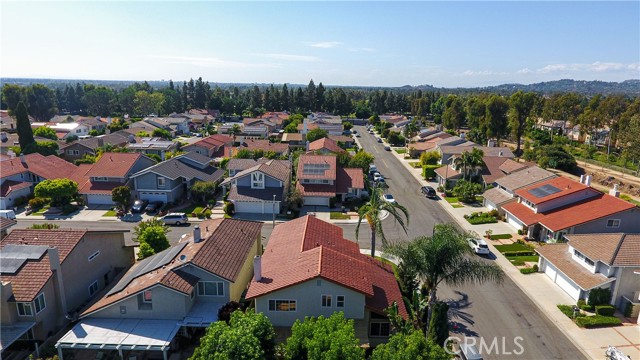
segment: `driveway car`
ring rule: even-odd
[[[382,143],[383,142],[381,138],[377,138],[377,140],[375,140],[379,143]]]
[[[144,211],[148,204],[148,200],[136,200],[133,205],[131,209],[131,212],[134,213],[139,213]]]
[[[474,253],[479,254],[484,254],[486,255],[491,253],[487,244],[484,240],[480,239],[468,239],[469,246],[473,249]]]
[[[388,151],[392,151],[391,150],[390,146],[384,146],[384,150]]]
[[[433,187],[429,186],[422,186],[421,188],[421,192],[427,197],[431,198],[435,198],[436,196],[436,191]]]
[[[382,180],[383,182],[384,178],[379,172],[375,172],[373,175],[373,180],[376,182],[380,181]]]
[[[177,226],[188,223],[188,219],[185,213],[170,213],[166,215],[160,218],[160,219],[164,224],[169,225],[175,225]]]
[[[390,194],[385,194],[382,196],[384,201],[391,203],[395,203],[396,201],[392,195]]]
[[[153,213],[157,211],[162,207],[163,203],[158,201],[154,202],[152,202],[148,204],[145,208],[145,212],[149,213]]]

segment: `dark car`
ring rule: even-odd
[[[377,138],[377,140],[375,140],[379,143],[382,143],[383,142],[381,138]]]
[[[131,212],[134,213],[138,213],[144,211],[147,205],[148,205],[148,201],[146,200],[136,200],[133,205],[131,209]]]
[[[158,211],[162,206],[163,204],[162,202],[156,201],[157,202],[152,202],[147,205],[145,209],[145,212],[149,213],[153,213]]]
[[[384,146],[384,150],[388,151],[392,151],[391,150],[390,146]]]
[[[425,186],[421,187],[421,192],[425,195],[430,198],[435,198],[436,196],[436,191],[433,187],[429,186]]]

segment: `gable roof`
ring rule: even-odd
[[[345,152],[345,150],[340,147],[337,142],[329,138],[325,137],[314,141],[309,144],[308,150],[311,151],[326,150],[330,152],[336,153]]]
[[[575,234],[565,235],[569,241],[569,245],[579,251],[591,260],[600,261],[608,265],[619,266],[640,266],[640,234],[610,233],[602,234]]]
[[[252,159],[232,158],[227,162],[226,169],[229,170],[235,170],[240,171],[248,169],[253,167],[257,165],[259,161]]]
[[[525,186],[537,183],[546,179],[557,177],[557,175],[545,169],[543,169],[537,166],[533,166],[503,177],[496,180],[496,183],[512,191],[516,190]]]
[[[275,179],[285,182],[289,179],[291,172],[291,166],[289,160],[269,160],[269,161],[258,163],[252,167],[241,171],[236,174],[232,177],[225,179],[223,183],[229,183],[234,179],[238,179],[242,177],[246,176],[251,173],[258,171],[263,173]]]
[[[364,189],[364,174],[361,168],[338,168],[337,172],[337,176],[336,193],[347,193],[349,188],[356,189]]]
[[[84,230],[57,229],[45,230],[23,229],[15,229],[2,240],[0,243],[1,248],[11,244],[20,245],[30,245],[56,247],[58,251],[61,265],[71,252],[88,231]],[[39,259],[27,260],[19,269],[16,273],[1,273],[0,280],[3,282],[9,281],[12,283],[13,295],[16,301],[31,301],[38,295],[42,288],[52,275],[48,253],[45,251]]]
[[[304,135],[300,133],[283,133],[281,141],[284,142],[289,142],[294,141],[299,142],[303,141],[303,137]]]
[[[510,174],[529,167],[534,166],[535,166],[535,163],[527,162],[519,162],[512,159],[507,159],[501,166],[500,164],[499,170],[506,174]]]
[[[126,175],[138,160],[142,157],[142,153],[114,153],[110,152],[108,153],[104,153],[100,158],[86,174],[87,177],[125,177]]]
[[[504,173],[500,170],[500,166],[509,159],[504,157],[488,156],[483,156],[484,165],[481,170],[481,174],[483,181],[487,184],[492,184],[499,178],[503,177]]]
[[[503,209],[513,215],[527,226],[539,223],[554,232],[612,215],[617,213],[634,209],[636,206],[631,203],[609,195],[600,193],[599,195],[571,204],[542,213],[536,213],[530,208],[519,202],[514,202],[503,205]],[[640,211],[640,209],[635,209],[635,211]]]
[[[186,153],[161,162],[132,175],[131,177],[137,177],[152,172],[171,179],[184,178],[188,180],[193,179],[209,182],[216,182],[224,176],[224,170],[208,165],[203,168],[198,168],[186,162],[185,163]]]
[[[125,131],[122,130],[112,133],[90,138],[76,140],[62,147],[61,149],[64,149],[70,146],[78,144],[86,147],[90,149],[95,150],[100,147],[105,145],[122,146],[132,142],[136,142],[135,136]]]
[[[86,316],[126,298],[158,285],[164,286],[180,292],[188,296],[196,285],[199,278],[180,269],[190,264],[231,282],[235,282],[249,254],[260,245],[259,237],[262,226],[261,222],[232,219],[217,219],[203,221],[200,225],[202,241],[194,243],[192,234],[186,237],[184,241],[135,264],[131,269],[112,285],[106,295],[87,307],[82,313],[82,317]],[[157,266],[151,266],[153,261]]]
[[[5,180],[0,186],[0,197],[4,197],[8,196],[11,192],[30,187],[33,184],[30,182],[25,182],[10,180]]]
[[[371,310],[380,314],[396,300],[401,315],[406,317],[407,313],[391,267],[361,253],[357,243],[344,239],[342,228],[320,220],[312,216],[306,216],[279,225],[274,228],[262,258],[262,279],[258,281],[252,279],[246,298],[251,299],[320,277],[365,295],[365,304]]]
[[[34,153],[23,156],[25,163],[22,162],[22,157],[18,157],[3,161],[2,164],[2,171],[1,176],[6,177],[28,171],[45,179],[52,179],[65,178],[76,171],[77,167],[74,165],[54,155],[44,156],[38,153]]]
[[[272,143],[268,140],[254,139],[247,139],[237,147],[233,150],[237,151],[241,149],[245,149],[251,151],[259,150],[263,150],[264,152],[271,151],[275,152],[277,154],[282,154],[288,152],[289,148],[288,144],[278,143]]]
[[[0,217],[0,230],[6,230],[13,226],[17,224],[17,221],[13,219],[9,219],[4,217]]]
[[[537,253],[551,263],[562,273],[568,277],[578,285],[582,290],[588,290],[616,280],[614,278],[608,278],[601,273],[596,273],[594,274],[571,258],[571,255],[568,251],[569,244],[549,244],[535,249]]]
[[[514,192],[519,196],[537,205],[545,202],[592,188],[584,184],[578,182],[566,177],[555,177],[520,189]]]
[[[351,143],[355,142],[356,141],[352,138],[348,136],[342,135],[333,135],[329,134],[327,137],[332,140],[336,142]]]
[[[204,138],[192,144],[188,145],[184,147],[185,149],[190,147],[195,146],[206,148],[214,151],[226,145],[230,145],[234,142],[232,137],[220,134],[215,134]]]
[[[322,155],[306,154],[302,154],[299,156],[297,172],[296,174],[298,179],[330,179],[335,180],[337,172],[337,160],[335,155]],[[306,165],[311,165],[309,164],[325,165],[326,168],[323,174],[317,174],[309,173],[305,174],[304,170]]]

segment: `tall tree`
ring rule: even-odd
[[[28,106],[30,115],[41,121],[47,121],[57,113],[57,100],[54,91],[42,84],[33,84],[28,91],[28,100],[29,98]]]
[[[70,179],[61,178],[59,179],[53,179],[45,180],[36,185],[34,189],[34,193],[36,197],[46,198],[50,198],[53,206],[63,206],[69,204],[73,198],[78,192],[78,184]]]
[[[531,113],[534,107],[536,99],[536,94],[531,92],[524,93],[523,91],[518,91],[510,96],[509,101],[510,108],[508,113],[509,123],[513,136],[515,136],[517,146],[515,152],[517,156],[521,155],[521,139],[524,133],[527,120]]]
[[[452,95],[448,95],[446,103],[446,107],[442,115],[443,124],[446,128],[451,129],[458,131],[464,123],[466,116],[462,100],[458,96]]]
[[[461,232],[452,224],[440,224],[435,226],[433,235],[429,237],[425,236],[418,237],[408,242],[397,243],[386,247],[386,252],[398,257],[401,263],[416,274],[420,282],[424,284],[428,293],[428,303],[429,303],[427,324],[430,323],[433,309],[438,299],[437,294],[438,286],[445,284],[455,287],[471,283],[480,284],[489,281],[495,281],[499,283],[503,282],[504,274],[498,265],[480,260],[474,257],[471,249],[468,245],[467,239],[474,235]]]
[[[316,111],[317,98],[316,89],[313,79],[311,79],[307,87],[305,92],[306,104],[306,110],[315,111]]]
[[[508,132],[508,127],[507,114],[509,107],[508,102],[501,96],[494,94],[488,98],[486,108],[487,137],[495,137],[499,146],[501,140]]]
[[[110,89],[103,86],[99,86],[86,91],[84,99],[88,113],[92,115],[105,116],[111,115],[112,108],[114,97],[113,91]]]
[[[16,109],[14,113],[16,118],[16,126],[17,132],[19,139],[19,143],[21,150],[25,150],[30,145],[35,143],[35,141],[28,114],[27,109],[24,103],[21,100],[17,105]]]
[[[356,238],[358,238],[360,226],[365,219],[368,224],[371,232],[371,256],[375,257],[376,241],[376,236],[379,235],[382,241],[383,246],[388,245],[383,229],[382,221],[380,218],[384,212],[392,216],[406,233],[409,222],[409,214],[406,208],[396,202],[388,202],[383,199],[383,189],[378,185],[371,188],[371,192],[369,201],[361,206],[358,211],[358,222],[355,230]]]
[[[11,84],[5,84],[2,88],[2,102],[6,105],[10,116],[16,116],[15,111],[19,103],[22,102],[25,106],[28,105],[28,88],[19,85]]]

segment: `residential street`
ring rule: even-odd
[[[453,289],[443,285],[438,293],[440,299],[447,299],[451,307],[452,321],[459,330],[457,336],[483,337],[489,347],[496,336],[500,356],[495,349],[489,355],[483,350],[483,358],[488,359],[584,359],[583,355],[573,344],[536,306],[509,278],[505,277],[504,285],[500,286],[493,283],[474,285]],[[384,150],[383,144],[376,143],[374,135],[369,135],[362,126],[356,126],[357,131],[363,136],[359,139],[364,149],[375,156],[375,163],[381,173],[387,180],[390,192],[400,204],[406,206],[412,216],[409,228],[409,237],[431,234],[434,224],[448,222],[454,223],[454,219],[433,200],[427,199],[418,192],[420,184],[390,152]],[[404,232],[399,237],[397,226],[390,224],[391,220],[387,220],[387,237],[405,239]],[[519,349],[514,344],[514,337],[523,337],[519,342],[525,351],[520,355],[506,353]],[[345,236],[350,232],[345,229]]]

